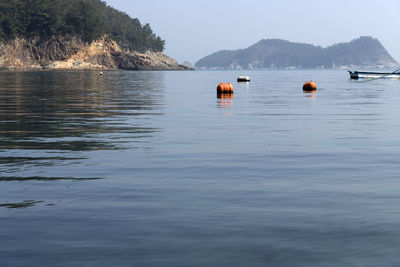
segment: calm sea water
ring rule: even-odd
[[[397,266],[399,262],[400,232],[400,80],[351,81],[345,71],[197,71],[193,72],[106,72],[103,77],[94,72],[70,73],[66,72],[0,73],[0,266],[299,266]],[[217,98],[216,87],[220,81],[232,81],[236,89],[233,97]],[[302,83],[312,79],[316,81],[319,89],[316,94],[302,93]],[[239,84],[234,81],[238,75],[250,75],[253,82]]]

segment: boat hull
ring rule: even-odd
[[[379,78],[396,79],[400,79],[400,73],[394,73],[376,72],[363,72],[355,71],[353,72],[349,71],[350,77],[350,79],[356,79],[375,78]]]
[[[248,76],[240,76],[237,78],[237,82],[250,82],[250,77]]]

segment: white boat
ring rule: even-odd
[[[237,78],[237,82],[250,82],[250,77],[248,76],[240,76]]]
[[[369,78],[374,79],[379,78],[398,79],[400,79],[400,73],[394,72],[389,73],[383,72],[367,72],[353,71],[355,72],[348,71],[351,79],[358,79]]]

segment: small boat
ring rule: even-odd
[[[250,77],[248,76],[240,76],[237,78],[237,82],[250,82]]]
[[[400,79],[400,73],[396,72],[388,72],[390,73],[382,72],[367,72],[353,71],[355,72],[348,71],[350,75],[350,79],[354,79],[371,78],[385,78],[394,79],[392,78]]]

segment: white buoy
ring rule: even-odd
[[[237,82],[250,82],[250,77],[248,76],[240,76],[237,78]]]
[[[99,72],[100,77],[102,74],[103,76],[103,72]]]

